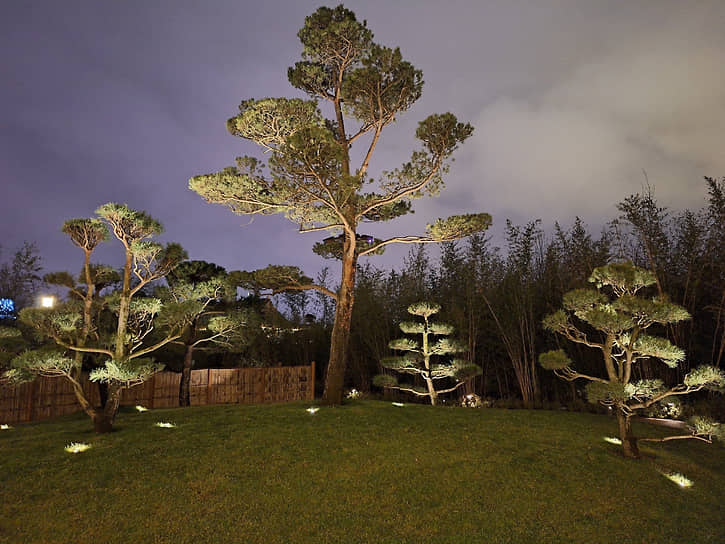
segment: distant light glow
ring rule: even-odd
[[[392,405],[396,407],[401,407],[405,406],[404,403],[394,402],[392,402]]]
[[[169,422],[158,422],[154,425],[161,428],[176,428],[176,424]]]
[[[312,415],[314,415],[318,410],[319,412],[319,407],[311,407],[306,409],[306,411]]]
[[[78,453],[86,451],[92,447],[88,444],[82,443],[73,443],[73,442],[64,447],[65,451],[72,453]]]
[[[148,411],[148,409],[141,405],[136,405],[135,408],[138,412],[144,412]]]
[[[609,443],[619,445],[623,444],[619,438],[611,437],[604,437],[604,440]]]
[[[357,399],[361,397],[361,394],[359,390],[353,388],[347,393],[346,397],[349,399]]]
[[[15,305],[13,300],[9,298],[0,298],[0,319],[14,319]]]
[[[664,476],[681,487],[686,488],[692,486],[694,482],[685,476],[679,473],[673,472],[671,473],[663,473],[663,477]]]
[[[10,425],[6,424],[0,424],[0,430],[10,430],[12,427]]]
[[[51,308],[54,306],[55,302],[55,297],[53,296],[42,296],[41,299],[41,306],[44,308]]]

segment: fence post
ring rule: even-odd
[[[25,416],[24,421],[33,421],[33,406],[35,394],[35,391],[37,383],[40,378],[37,378],[28,384],[28,392],[26,401]]]
[[[208,367],[207,372],[207,397],[206,404],[212,404],[211,401],[211,395],[212,373],[212,369]]]
[[[308,400],[314,400],[315,394],[315,361],[312,361],[310,365],[310,385],[311,383],[310,389],[308,393]]]

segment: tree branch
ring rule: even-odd
[[[405,236],[403,237],[395,237],[381,242],[359,253],[358,256],[364,256],[368,254],[373,253],[380,248],[393,243],[401,243],[405,244],[418,243],[438,243],[452,240],[439,240],[428,237],[416,236]]]
[[[355,216],[357,218],[365,217],[365,215],[376,208],[392,203],[401,199],[420,190],[431,181],[437,172],[439,171],[442,158],[438,157],[428,175],[424,177],[424,179],[415,184],[406,186],[389,197],[380,199],[372,203]]]

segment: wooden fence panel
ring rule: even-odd
[[[310,366],[290,367],[215,369],[195,370],[191,371],[190,390],[191,406],[234,403],[251,404],[314,399],[314,362]],[[66,379],[41,377],[30,383],[0,386],[0,423],[17,423],[52,418],[81,410],[71,385]],[[169,408],[179,406],[178,398],[181,374],[172,372],[160,372],[145,382],[122,392],[121,405],[142,405],[148,408]],[[101,405],[98,384],[88,381],[88,375],[84,374],[81,381],[86,396],[93,406]]]
[[[208,404],[208,382],[210,370],[192,370],[190,380],[190,405],[195,406],[204,405]]]
[[[16,385],[7,385],[0,387],[0,423],[17,423],[52,418],[75,412],[80,410],[72,385],[67,380],[57,377],[40,377],[32,382]],[[86,397],[94,405],[100,404],[100,396],[97,384],[89,381],[87,374],[83,374],[81,381]]]

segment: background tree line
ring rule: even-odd
[[[441,304],[441,319],[456,326],[457,337],[467,345],[468,351],[461,355],[484,370],[469,387],[469,391],[499,399],[516,399],[526,407],[549,403],[583,404],[582,392],[537,367],[538,353],[562,347],[562,341],[542,328],[542,318],[560,307],[563,294],[573,289],[586,287],[593,268],[624,259],[653,272],[657,280],[650,295],[660,295],[685,308],[693,317],[657,331],[686,352],[686,360],[675,369],[664,369],[664,381],[679,382],[693,367],[704,364],[722,367],[725,354],[725,180],[705,178],[708,199],[703,209],[675,212],[659,205],[649,185],[639,193],[628,196],[617,205],[620,214],[598,233],[592,233],[578,216],[568,228],[556,223],[552,233],[545,233],[537,219],[519,226],[507,221],[504,248],[494,247],[490,238],[479,232],[462,241],[443,243],[439,258],[434,258],[423,245],[414,246],[398,270],[385,270],[366,263],[358,266],[351,331],[351,348],[346,382],[348,386],[371,391],[372,377],[381,372],[380,360],[392,353],[387,344],[399,334],[397,324],[406,319],[408,305],[423,300]],[[290,319],[304,325],[304,314],[315,314],[314,323],[309,318],[306,330],[308,352],[319,354],[319,360],[324,361],[325,333],[329,328],[330,309],[324,311],[317,296],[297,292],[284,295]],[[579,346],[568,346],[577,357],[583,371],[596,372],[600,364],[596,355]],[[641,380],[663,375],[663,369],[647,359],[637,367]],[[291,335],[287,342],[299,343],[301,335]]]

